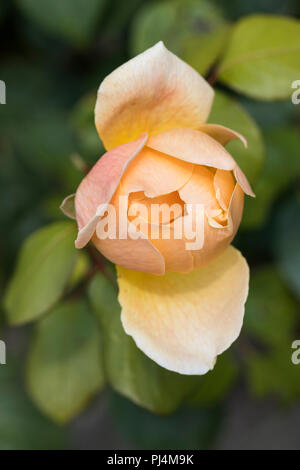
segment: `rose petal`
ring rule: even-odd
[[[240,185],[246,194],[250,196],[255,198],[256,197],[245,175],[242,171],[238,165],[237,164],[233,171],[234,173],[234,175],[237,181]]]
[[[128,211],[129,219],[132,221],[134,217],[138,216],[142,217],[142,213],[139,216],[139,209],[141,206],[142,212],[146,211],[148,216],[146,219],[147,222],[151,222],[151,216],[153,212],[153,206],[158,205],[161,209],[156,216],[157,220],[153,221],[152,222],[162,224],[167,224],[171,222],[184,214],[184,205],[177,191],[171,193],[153,198],[146,197],[143,192],[131,193],[129,196],[129,208],[130,214]],[[134,208],[134,214],[131,212]]]
[[[164,225],[161,228],[161,236],[159,239],[155,239],[151,238],[151,242],[159,251],[163,255],[165,262],[165,268],[166,272],[174,272],[187,273],[194,269],[194,262],[193,257],[191,253],[186,247],[186,242],[188,241],[183,238],[181,239],[175,239],[174,234],[174,223],[170,223],[170,232],[168,227]],[[183,218],[177,219],[177,223],[182,222]],[[170,233],[170,240],[168,237],[169,233]]]
[[[204,243],[201,250],[192,250],[191,253],[194,259],[194,266],[197,268],[205,265],[212,261],[217,256],[231,243],[238,229],[242,217],[244,202],[244,193],[239,184],[236,184],[233,192],[231,198],[228,211],[228,221],[225,226],[218,223],[211,217],[204,217]],[[194,194],[185,193],[187,194],[180,194],[185,203],[191,203]],[[193,229],[196,230],[196,225]]]
[[[121,319],[126,333],[132,336],[139,348],[153,360],[163,367],[182,374],[204,374],[214,367],[217,355],[226,350],[239,335],[243,320],[244,306],[248,292],[249,272],[247,263],[238,250],[229,246],[219,257],[205,267],[193,271],[188,274],[168,273],[161,277],[138,273],[118,267],[119,299],[122,309]]]
[[[217,169],[214,178],[214,186],[216,193],[216,197],[219,203],[223,210],[228,210],[232,194],[235,186],[234,179],[231,172]]]
[[[143,191],[147,197],[152,198],[170,193],[175,191],[185,184],[192,176],[194,165],[185,162],[156,151],[145,146],[144,148],[131,164],[121,180],[121,184],[122,194],[128,194],[132,192],[136,192]]]
[[[169,224],[158,225],[154,226],[157,231],[158,236],[151,236],[151,230],[153,230],[154,224],[146,224],[141,226],[141,230],[148,238],[152,245],[160,252],[164,259],[165,265],[165,271],[176,272],[183,272],[181,273],[189,272],[193,269],[194,261],[190,251],[186,247],[186,241],[184,237],[180,239],[176,239],[174,235],[174,221]],[[176,218],[176,223],[183,223],[183,217]]]
[[[117,188],[124,172],[131,161],[137,156],[144,146],[147,140],[147,134],[143,134],[137,140],[125,144],[113,149],[102,156],[83,180],[77,190],[75,198],[76,215],[79,228],[79,232],[74,245],[78,248],[83,248],[90,240],[95,230],[98,223],[105,211],[105,205],[108,204]]]
[[[154,247],[141,230],[137,230],[135,226],[127,220],[128,204],[128,198],[122,201],[122,205],[119,204],[121,193],[121,188],[119,186],[111,201],[111,209],[114,209],[115,219],[115,225],[116,231],[112,234],[114,238],[104,238],[103,233],[105,229],[103,227],[106,223],[104,218],[97,223],[96,232],[93,237],[92,240],[97,249],[108,259],[112,262],[116,263],[125,268],[155,274],[164,274],[165,270],[165,263],[162,254]],[[120,234],[120,210],[123,210],[123,216],[124,218],[122,223],[126,224],[121,231],[124,232],[124,239]],[[135,234],[134,238],[130,235]]]
[[[183,224],[184,205],[177,191],[173,193],[155,198],[140,198],[140,193],[135,193],[138,201],[136,204],[142,204],[146,207],[147,216],[143,219],[143,209],[141,215],[137,213],[137,218],[129,217],[133,224],[137,226],[144,234],[155,248],[162,254],[164,258],[166,271],[183,272],[190,272],[193,268],[193,258],[191,254],[186,248],[186,241],[183,236],[180,240],[174,237],[175,223]],[[156,221],[150,218],[151,212],[155,203],[166,205],[166,208],[174,208],[174,211],[164,211],[156,213]],[[134,202],[134,193],[130,198]],[[144,221],[146,223],[140,223],[140,220]],[[140,206],[136,205],[137,211]],[[130,213],[131,206],[127,214]]]
[[[216,198],[216,193],[214,185],[214,176],[213,172],[204,166],[196,166],[192,176],[186,184],[182,187],[178,191],[181,198],[186,202],[193,204],[203,204],[206,213],[210,215],[215,213],[221,210],[220,206]],[[226,173],[230,173],[227,170]]]
[[[165,267],[164,258],[157,248],[155,248],[145,236],[140,232],[140,238],[136,239],[132,239],[129,237],[126,239],[108,239],[100,240],[95,234],[92,240],[97,249],[108,259],[113,263],[117,263],[125,268],[137,271],[160,275],[165,273]],[[132,226],[129,222],[129,231],[131,231]]]
[[[113,71],[100,85],[95,111],[95,122],[100,137],[107,149],[113,148],[121,144],[135,139],[143,132],[148,132],[150,136],[171,128],[185,127],[197,128],[206,121],[211,108],[214,92],[208,83],[191,67],[165,48],[164,43],[160,42],[154,46]]]
[[[233,158],[221,144],[207,134],[198,130],[188,129],[173,129],[151,137],[150,137],[146,146],[185,161],[196,164],[210,166],[219,169],[234,171],[235,176],[238,182],[247,195],[255,196],[245,176]]]
[[[225,146],[232,140],[236,139],[240,139],[246,148],[248,147],[247,141],[243,135],[231,129],[221,125],[215,124],[204,124],[199,127],[199,130],[205,133],[210,136],[214,139],[218,141],[221,145]]]

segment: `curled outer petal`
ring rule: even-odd
[[[247,148],[248,144],[247,141],[243,135],[231,129],[221,125],[215,124],[203,124],[198,130],[202,131],[216,140],[224,146],[232,140],[236,139],[240,139],[243,144]]]
[[[219,169],[233,171],[238,182],[246,194],[255,197],[255,196],[245,176],[233,158],[219,142],[204,132],[196,130],[195,129],[173,129],[154,136],[150,137],[147,143],[147,146],[154,149],[185,161],[200,165],[210,166]]]
[[[138,347],[147,355],[161,366],[173,371],[183,374],[204,374],[215,366],[216,357],[229,347],[238,336],[242,325],[245,303],[248,291],[249,272],[247,263],[238,250],[229,246],[220,256],[203,268],[195,270],[188,274],[170,273],[165,274],[162,278],[148,274],[138,273],[118,267],[119,299],[122,309],[121,319],[126,332],[133,337]]]
[[[77,222],[80,230],[74,245],[78,248],[83,248],[89,241],[93,235],[99,221],[105,212],[105,208],[112,198],[129,163],[137,156],[144,146],[147,140],[147,134],[142,134],[139,138],[134,141],[124,144],[108,152],[102,156],[83,180],[77,190],[75,198],[75,205]]]
[[[95,111],[95,122],[100,137],[108,150],[126,142],[136,139],[142,132],[146,132],[150,135],[156,134],[172,128],[187,127],[195,129],[201,126],[206,120],[210,111],[214,94],[213,90],[207,82],[191,67],[165,48],[161,41],[154,46],[113,71],[101,84],[98,93]]]

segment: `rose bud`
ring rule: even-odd
[[[126,332],[133,337],[138,347],[161,366],[183,374],[203,374],[213,368],[217,356],[230,346],[240,333],[248,290],[249,275],[247,263],[238,250],[229,246],[237,231],[242,217],[245,194],[254,196],[246,177],[224,146],[233,139],[239,138],[245,146],[247,141],[238,133],[221,125],[205,124],[213,102],[214,92],[208,83],[193,69],[165,48],[162,41],[112,72],[100,85],[95,110],[95,122],[100,137],[107,150],[82,181],[75,194],[75,212],[79,230],[75,245],[81,249],[90,241],[108,259],[117,265],[119,288],[119,300],[122,307],[121,319]],[[68,197],[61,207],[68,214],[67,206],[73,201]]]

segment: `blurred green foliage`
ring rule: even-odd
[[[7,313],[8,319],[11,324],[21,324],[36,319],[52,307],[62,295],[74,268],[78,254],[74,248],[74,239],[76,232],[75,224],[68,221],[63,221],[48,226],[37,232],[27,239],[21,251],[20,256],[12,282],[7,289],[4,304]]]
[[[238,91],[251,97],[263,100],[288,99],[291,93],[287,84],[291,85],[298,73],[300,66],[300,57],[298,53],[300,45],[300,25],[298,21],[290,18],[284,18],[271,15],[254,15],[243,19],[234,26],[228,45],[219,65],[218,72],[220,80]]]
[[[291,363],[291,343],[299,334],[300,262],[300,157],[300,107],[291,103],[291,82],[300,78],[299,46],[300,30],[298,1],[256,0],[249,2],[214,0],[89,0],[53,0],[0,2],[1,42],[3,46],[0,73],[7,86],[7,105],[0,105],[0,130],[1,172],[0,176],[1,244],[0,287],[3,299],[0,312],[0,337],[7,340],[9,351],[16,348],[11,336],[12,325],[19,325],[18,345],[29,338],[28,354],[18,347],[5,366],[0,366],[0,449],[67,448],[70,428],[58,426],[51,421],[66,423],[81,412],[91,398],[102,391],[105,383],[115,390],[110,396],[110,414],[115,424],[133,446],[141,448],[208,448],[214,445],[227,400],[242,382],[256,399],[273,397],[285,403],[300,401],[300,368]],[[57,208],[64,197],[75,190],[83,175],[82,170],[95,163],[104,151],[93,122],[93,111],[98,86],[105,76],[122,63],[160,40],[214,84],[217,93],[209,121],[229,126],[245,135],[248,141],[247,151],[238,140],[227,146],[252,182],[257,198],[247,198],[242,226],[235,243],[249,261],[252,275],[243,333],[230,351],[219,358],[214,370],[202,377],[185,377],[162,369],[144,355],[122,329],[112,266],[90,251],[79,253],[74,250],[75,224],[66,220]],[[95,257],[103,272],[95,276]],[[37,320],[33,328],[20,325]]]
[[[27,380],[29,393],[37,404],[45,413],[58,422],[65,422],[81,411],[92,396],[97,392],[102,389],[105,381],[103,371],[101,357],[101,345],[100,334],[95,319],[90,314],[87,303],[83,301],[70,301],[57,307],[47,316],[38,322],[35,334],[29,351]]]

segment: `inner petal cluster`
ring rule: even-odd
[[[186,162],[149,148],[145,147],[127,169],[111,202],[119,213],[119,203],[121,195],[127,199],[127,219],[129,224],[135,227],[136,231],[149,240],[152,246],[164,257],[165,271],[176,271],[187,272],[208,262],[226,246],[230,243],[235,233],[235,228],[232,222],[230,213],[231,203],[236,185],[232,172]],[[187,243],[194,240],[187,237],[184,228],[188,216],[192,222],[192,227],[197,239],[197,230],[203,232],[204,239],[202,246],[195,249],[187,248]],[[203,216],[199,227],[199,217],[200,211]],[[238,211],[242,212],[242,203]],[[101,237],[98,229],[96,234]]]

